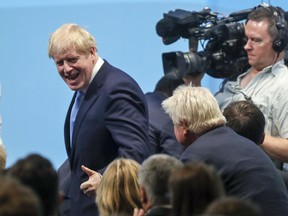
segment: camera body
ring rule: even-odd
[[[163,18],[156,25],[156,32],[163,40],[165,46],[175,42],[181,38],[189,39],[189,51],[187,52],[176,51],[162,54],[164,74],[172,72],[177,73],[182,76],[197,74],[205,72],[209,75],[216,78],[227,78],[231,80],[248,69],[249,65],[248,62],[247,55],[244,49],[245,42],[244,25],[243,20],[246,20],[249,13],[252,9],[244,10],[232,13],[227,17],[221,17],[218,13],[212,12],[209,8],[205,7],[202,11],[194,12],[178,9],[164,13]],[[198,51],[198,44],[202,45],[203,50]]]

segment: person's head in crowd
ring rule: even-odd
[[[211,203],[207,208],[204,213],[203,216],[234,216],[232,215],[239,216],[261,216],[262,214],[261,209],[254,203],[248,200],[240,199],[242,198],[227,196],[229,197],[224,197],[216,200]]]
[[[142,164],[138,176],[138,180],[140,188],[140,194],[143,211],[146,212],[153,207],[160,206],[169,205],[170,203],[168,187],[168,183],[170,175],[176,170],[182,167],[183,163],[179,160],[172,156],[165,154],[154,154],[146,159]]]
[[[237,133],[251,140],[258,145],[262,144],[265,137],[265,131],[264,133],[265,125],[265,117],[261,111],[253,102],[245,100],[246,101],[236,101],[231,103],[223,110],[223,114],[226,118],[227,122],[226,125],[231,128]],[[288,176],[287,172],[279,171],[282,177],[287,189],[288,187]]]
[[[261,144],[263,142],[265,135],[264,131],[265,127],[265,118],[261,110],[252,102],[244,100],[245,101],[236,101],[231,103],[223,110],[223,114],[225,117],[227,122],[226,125],[231,128],[237,133],[251,140],[257,144]]]
[[[284,55],[284,49],[286,48],[288,39],[287,31],[288,25],[285,25],[285,17],[284,12],[281,8],[272,6],[260,6],[256,8],[256,9],[249,13],[245,26],[245,34],[247,39],[247,43],[244,47],[248,55],[248,60],[253,69],[257,71],[260,71],[267,66],[275,64],[279,60],[283,59]]]
[[[55,61],[57,69],[59,73],[63,80],[64,80],[71,90],[80,90],[87,89],[89,85],[94,66],[98,58],[97,50],[96,46],[96,42],[93,36],[86,30],[80,26],[76,24],[64,24],[58,29],[54,32],[49,41],[48,49],[48,53],[49,57]],[[73,67],[78,69],[78,73],[67,73],[68,69],[73,65]],[[64,63],[63,59],[65,59],[67,54],[75,56],[77,56],[70,59],[69,63]],[[76,84],[72,81],[81,75],[81,81]]]
[[[101,216],[122,215],[133,215],[134,208],[139,208],[141,205],[139,193],[139,188],[137,180],[140,167],[139,163],[132,159],[122,158],[118,158],[111,162],[108,166],[104,173],[101,181],[97,190],[96,202]]]
[[[162,102],[162,106],[172,119],[174,125],[174,129],[175,135],[179,143],[180,143],[186,148],[201,135],[206,132],[217,127],[222,126],[227,122],[221,111],[215,98],[209,90],[203,87],[197,87],[181,85],[173,93],[173,95]]]
[[[38,197],[32,189],[20,183],[16,178],[2,174],[0,174],[0,216],[43,216],[42,211],[42,206]]]
[[[58,206],[58,178],[57,173],[52,164],[48,159],[38,154],[34,153],[16,161],[12,166],[7,169],[7,174],[13,176],[18,179],[19,179],[22,184],[31,188],[39,197],[43,207],[43,216],[50,216],[54,215],[57,210]]]
[[[170,97],[173,93],[174,90],[180,85],[184,84],[183,78],[178,75],[175,73],[167,73],[169,74],[165,74],[157,83],[154,90],[155,91],[162,94],[167,97]]]
[[[213,201],[225,195],[224,185],[221,179],[218,175],[213,166],[207,165],[202,162],[188,162],[183,167],[179,169],[174,171],[169,180],[169,189],[171,198],[172,210],[172,215],[187,216],[199,215],[203,213],[208,205]]]
[[[6,168],[6,164],[7,156],[5,148],[3,144],[0,144],[0,172],[4,170]]]

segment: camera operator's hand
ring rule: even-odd
[[[199,73],[191,75],[185,75],[187,76],[183,77],[183,81],[184,81],[186,85],[199,86],[201,86],[201,81],[205,73],[206,72],[201,72],[203,73]]]

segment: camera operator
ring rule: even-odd
[[[224,109],[231,101],[247,100],[251,101],[258,106],[263,113],[266,119],[265,136],[264,142],[260,145],[263,149],[271,158],[275,160],[275,164],[279,169],[283,169],[283,162],[288,162],[288,98],[287,94],[288,88],[287,82],[288,78],[288,70],[284,63],[284,51],[287,46],[288,37],[287,30],[288,26],[285,17],[284,12],[280,7],[266,6],[262,6],[256,8],[249,13],[245,26],[245,33],[247,42],[244,48],[247,53],[249,63],[251,67],[248,71],[239,75],[236,81],[224,81],[220,91],[215,94],[221,109]]]

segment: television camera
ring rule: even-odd
[[[182,37],[189,40],[189,52],[183,52],[180,51],[164,53],[162,55],[163,66],[165,74],[171,72],[177,73],[181,76],[191,75],[205,72],[209,75],[216,78],[226,78],[233,79],[238,75],[246,71],[249,66],[246,53],[244,49],[245,42],[244,25],[243,20],[246,20],[249,13],[252,9],[247,9],[232,13],[228,17],[224,17],[218,13],[212,12],[210,8],[206,7],[202,11],[194,12],[178,9],[164,13],[163,17],[156,25],[156,32],[161,37],[164,44],[167,45],[172,44]],[[198,51],[198,45],[200,44],[203,50]]]

